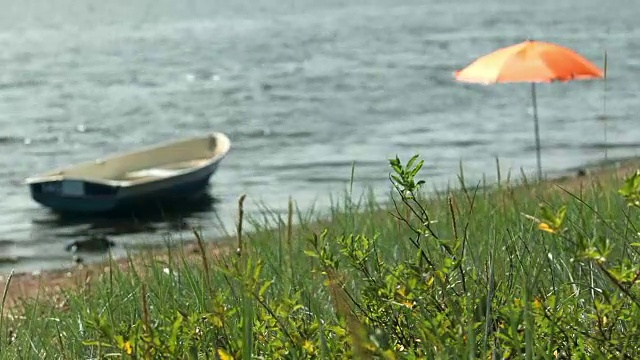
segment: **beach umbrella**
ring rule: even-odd
[[[540,145],[536,95],[536,83],[547,83],[559,81],[563,82],[574,80],[594,79],[603,77],[603,71],[573,50],[553,43],[533,40],[527,40],[520,43],[502,48],[481,57],[477,59],[463,69],[455,72],[456,81],[485,84],[523,82],[531,82],[531,88],[538,173],[538,178],[542,179],[542,172],[540,156]]]

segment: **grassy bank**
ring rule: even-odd
[[[291,211],[289,218],[267,213],[256,225],[258,231],[238,237],[239,252],[197,252],[195,259],[192,253],[169,248],[170,256],[131,261],[125,271],[117,267],[89,286],[64,290],[58,298],[32,299],[0,321],[0,358],[105,358],[110,356],[143,358],[278,359],[328,358],[393,359],[438,358],[637,358],[640,333],[640,294],[636,282],[640,279],[637,199],[640,177],[630,177],[626,186],[619,171],[604,172],[598,176],[569,179],[559,183],[499,185],[493,188],[466,188],[441,192],[428,198],[420,195],[418,161],[409,164],[394,163],[396,200],[387,206],[376,203],[368,197],[344,197],[321,222],[304,212]],[[292,228],[293,217],[300,225]]]

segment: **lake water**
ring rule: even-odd
[[[370,185],[381,196],[388,194],[388,158],[398,155],[405,159],[418,152],[426,159],[423,175],[435,186],[455,181],[460,160],[470,181],[495,178],[495,156],[500,158],[503,172],[536,172],[530,91],[528,84],[484,86],[455,83],[452,73],[486,52],[530,38],[553,41],[571,47],[602,67],[604,50],[608,52],[608,78],[605,89],[603,80],[538,86],[538,100],[545,173],[555,174],[605,157],[636,156],[640,145],[640,128],[635,117],[640,111],[640,28],[636,26],[640,13],[640,2],[620,0],[607,5],[597,0],[484,1],[384,0],[317,1],[259,0],[114,0],[106,2],[79,0],[0,0],[0,205],[0,272],[46,269],[69,265],[73,256],[65,250],[65,244],[90,230],[106,232],[117,244],[116,253],[122,254],[125,248],[161,244],[171,224],[157,222],[136,230],[129,224],[62,220],[32,201],[23,180],[30,175],[59,166],[209,131],[223,131],[232,139],[232,149],[212,181],[211,194],[216,201],[189,215],[187,221],[204,227],[208,237],[219,233],[214,214],[231,230],[238,196],[246,192],[250,211],[257,212],[260,202],[277,211],[284,210],[291,195],[303,209],[314,203],[319,210],[329,205],[330,195],[339,195],[348,185],[354,160],[357,190]],[[603,115],[606,94],[607,141],[605,143]]]

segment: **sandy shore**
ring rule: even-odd
[[[36,298],[51,300],[55,302],[61,290],[77,287],[82,288],[88,286],[91,282],[108,273],[110,268],[108,263],[83,264],[75,267],[42,272],[36,275],[29,273],[14,274],[6,290],[7,277],[0,277],[2,291],[7,291],[7,296],[5,308],[10,309],[21,302],[21,299]],[[613,163],[599,164],[573,175],[547,180],[541,185],[542,189],[555,187],[555,185],[560,185],[564,188],[577,189],[586,184],[597,180],[614,176],[625,176],[640,168],[640,159],[631,159]],[[144,260],[151,257],[155,260],[168,260],[168,250],[159,250],[151,253],[131,254],[131,262],[126,258],[114,259],[113,264],[121,269],[126,269],[132,264],[137,268],[145,264]],[[233,248],[233,239],[221,239],[214,242],[205,242],[204,249],[208,255],[215,255]],[[194,236],[193,242],[184,244],[182,253],[192,260],[200,260],[202,256],[201,249]]]
[[[96,280],[108,273],[113,267],[122,270],[128,270],[132,265],[140,274],[142,269],[149,264],[148,260],[161,261],[169,261],[167,248],[143,253],[133,253],[128,257],[87,264],[79,264],[75,266],[36,273],[26,272],[0,277],[2,293],[6,290],[7,294],[5,305],[5,309],[10,309],[24,300],[36,298],[57,302],[61,289],[82,288],[89,286],[91,282]],[[202,261],[202,252],[194,234],[193,241],[184,243],[180,249],[174,248],[172,252],[174,259],[179,256],[184,256],[187,261]],[[214,257],[224,252],[234,248],[233,239],[216,239],[216,241],[207,241],[203,242],[203,248],[209,258]],[[5,287],[9,281],[9,288]]]

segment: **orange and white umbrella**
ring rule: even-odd
[[[542,179],[542,173],[540,157],[540,144],[535,83],[546,83],[553,82],[603,78],[604,74],[598,67],[571,49],[548,42],[528,40],[523,42],[496,50],[475,60],[462,70],[456,71],[455,76],[456,80],[463,82],[486,84],[521,82],[530,82],[531,86],[538,172],[538,178]]]

